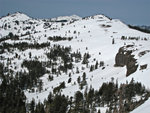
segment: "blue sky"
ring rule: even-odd
[[[0,16],[4,16],[8,14],[9,13],[13,13],[19,11],[24,13],[32,17],[37,18],[48,18],[60,16],[70,15],[74,14],[78,15],[82,17],[87,16],[98,14],[103,14],[112,18],[116,18],[119,19],[128,24],[139,25],[150,25],[150,12],[149,14],[150,8],[150,0],[0,0]]]

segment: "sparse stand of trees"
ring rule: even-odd
[[[141,83],[133,81],[133,79],[129,82],[122,84],[118,86],[117,80],[115,84],[113,78],[111,82],[104,83],[100,86],[99,90],[94,90],[92,86],[88,89],[88,85],[86,79],[86,73],[84,72],[80,78],[80,75],[77,79],[78,85],[79,83],[80,90],[75,93],[74,97],[67,97],[61,94],[61,90],[65,88],[65,82],[61,82],[58,86],[53,89],[53,93],[49,94],[47,99],[42,103],[40,102],[36,104],[34,99],[29,103],[27,103],[26,98],[24,91],[28,89],[31,92],[35,92],[36,89],[38,93],[39,92],[43,91],[42,82],[39,78],[48,72],[49,74],[48,80],[53,81],[53,75],[61,75],[61,73],[68,73],[68,70],[73,70],[73,62],[77,63],[80,62],[84,64],[88,65],[89,61],[90,55],[89,53],[84,53],[83,58],[79,51],[71,53],[71,47],[66,47],[58,45],[53,45],[55,46],[49,47],[49,51],[46,55],[48,59],[48,62],[41,62],[37,60],[24,60],[22,64],[22,68],[27,68],[28,72],[17,72],[14,78],[11,73],[4,73],[9,71],[0,62],[0,113],[67,113],[65,112],[72,113],[87,113],[96,112],[96,107],[102,107],[107,106],[109,109],[105,112],[110,113],[110,112],[119,113],[117,112],[124,113],[131,111],[141,104],[150,97],[150,93]],[[29,44],[25,42],[11,44],[3,42],[0,48],[1,49],[0,53],[4,53],[6,49],[8,52],[12,48],[16,48],[22,51],[31,48],[39,49],[43,48],[51,46],[49,42],[45,43],[37,44],[39,43]],[[100,61],[100,63],[95,59],[95,65],[90,65],[90,72],[101,67],[104,69],[104,61]],[[57,37],[49,37],[49,40],[56,41],[67,40],[71,40],[71,37],[65,38],[66,37],[61,37],[55,36]],[[8,36],[1,39],[0,42],[10,39],[17,40],[19,36],[16,36],[11,33]],[[138,38],[134,37],[130,37],[129,40],[138,40]],[[68,84],[71,82],[71,74],[69,74]],[[29,58],[31,59],[33,53],[29,53]],[[76,73],[79,73],[79,67],[76,68]],[[136,96],[140,96],[140,100],[136,100]],[[48,67],[52,70],[49,71],[44,67]],[[15,59],[19,57],[16,52]],[[126,40],[126,37],[122,37],[122,40]],[[84,94],[80,91],[85,89]],[[116,43],[112,39],[112,44]],[[135,59],[129,58],[133,61]],[[16,24],[20,24],[17,21]],[[61,64],[57,63],[61,61]],[[97,112],[100,113],[100,110]]]
[[[54,42],[67,40],[70,41],[74,38],[72,37],[64,37],[58,36],[54,36],[52,37],[48,37],[49,40],[54,41]]]
[[[2,64],[0,64],[0,68],[3,70],[0,70],[0,77],[2,81],[0,85],[0,112],[3,113],[67,113],[65,112],[72,113],[87,113],[96,112],[96,107],[102,107],[107,106],[109,109],[106,110],[107,113],[111,112],[115,112],[126,113],[131,111],[146,101],[150,96],[150,92],[147,90],[145,88],[141,83],[137,82],[135,82],[133,78],[129,83],[127,82],[123,84],[119,85],[118,86],[118,82],[114,83],[114,79],[112,78],[113,79],[109,82],[101,84],[103,85],[98,89],[100,90],[95,90],[91,86],[88,90],[88,87],[83,89],[85,89],[84,93],[80,92],[82,91],[77,91],[74,96],[75,97],[70,97],[70,98],[60,94],[62,93],[60,92],[55,94],[51,93],[49,93],[48,98],[42,104],[41,102],[37,103],[36,104],[34,99],[29,103],[27,103],[22,87],[19,82],[20,82],[18,78],[14,78],[3,74],[4,68]],[[27,64],[27,68],[31,68],[29,72],[35,72],[33,66],[36,62],[37,67],[42,64],[39,64],[41,63],[33,61],[35,62],[25,62],[24,65],[25,67]],[[65,82],[63,82],[57,87],[53,89],[55,90],[60,90],[65,87]],[[86,81],[86,73],[83,73],[82,79],[79,83]],[[139,101],[138,99],[137,101],[136,96],[140,97]],[[38,73],[42,73],[43,71],[42,70],[38,72]],[[98,113],[101,111],[99,109]],[[33,74],[37,75],[37,73]]]
[[[138,26],[128,25],[129,27],[130,28],[138,30],[146,33],[150,33],[150,30],[145,28],[140,27]]]

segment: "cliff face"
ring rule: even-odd
[[[121,47],[116,55],[115,60],[115,66],[120,66],[121,67],[126,66],[127,69],[126,76],[128,76],[136,71],[138,66],[136,63],[137,63],[135,57],[134,59],[134,55],[130,54],[133,52],[130,50],[125,50],[125,47]]]
[[[124,50],[123,47],[121,47],[116,55],[115,62],[115,66],[121,66],[122,67],[126,65],[127,63],[127,55],[126,55]]]

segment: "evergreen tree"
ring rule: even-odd
[[[54,98],[53,102],[50,104],[50,107],[49,112],[52,113],[66,113],[68,104],[68,102],[67,98],[63,95],[64,96],[58,95],[57,94]]]
[[[116,43],[115,42],[114,37],[112,40],[112,44]]]
[[[34,113],[35,111],[35,100],[33,98],[30,104],[30,109],[31,113]]]
[[[96,69],[98,69],[98,61],[96,61],[95,68]]]
[[[77,79],[78,84],[80,84],[81,80],[80,75]]]
[[[82,78],[83,76],[83,81],[86,81],[86,73],[84,71]]]
[[[100,109],[99,108],[98,113],[101,113]]]
[[[42,80],[39,80],[39,86],[38,87],[40,93],[43,89],[43,84]]]
[[[79,110],[79,106],[82,105],[83,98],[83,94],[79,91],[78,90],[75,94],[75,98],[74,96],[75,100],[75,111],[78,111]]]

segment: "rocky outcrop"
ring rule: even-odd
[[[128,76],[136,71],[138,66],[135,57],[134,59],[134,55],[130,54],[133,52],[131,50],[127,50],[127,46],[125,47],[121,47],[116,55],[115,60],[115,66],[117,66],[121,67],[126,66],[127,69],[126,76]]]
[[[123,48],[124,47],[120,48],[117,54],[116,55],[115,62],[115,66],[121,66],[122,67],[126,65],[127,61],[127,55],[125,55],[125,52]]]
[[[134,55],[129,55],[129,56],[127,60],[127,65],[126,63],[127,71],[126,76],[128,76],[136,71],[138,66],[135,58],[134,59]]]

